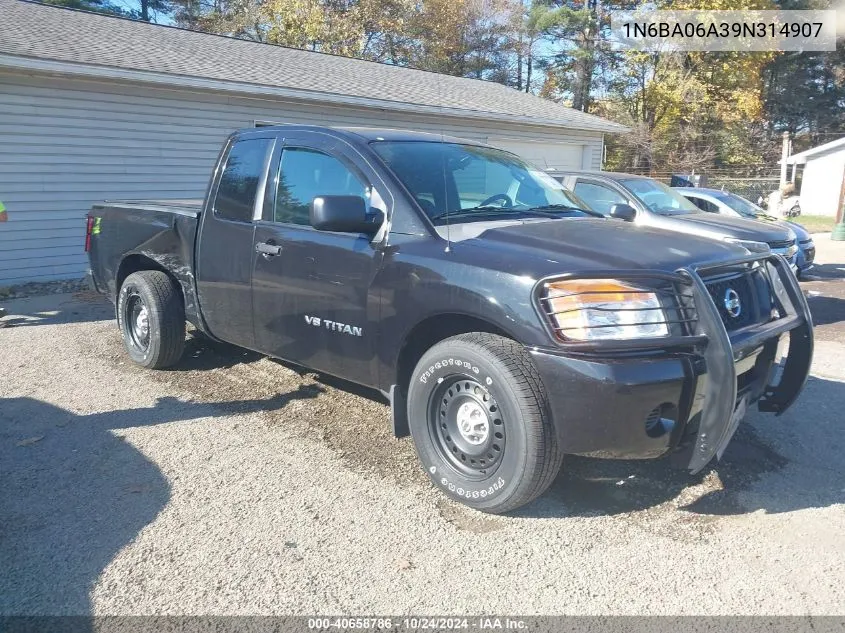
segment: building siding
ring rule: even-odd
[[[800,204],[802,213],[810,215],[837,216],[842,179],[845,175],[845,147],[822,155],[809,157],[803,171],[800,194]]]
[[[80,277],[87,267],[83,250],[85,214],[94,202],[104,199],[137,198],[195,198],[203,195],[211,169],[225,137],[235,129],[252,126],[256,121],[337,126],[384,126],[442,133],[486,142],[504,138],[517,143],[535,141],[583,148],[583,158],[590,167],[599,169],[603,144],[601,133],[479,122],[336,106],[319,106],[288,101],[248,98],[217,93],[165,89],[131,84],[98,82],[0,72],[0,197],[8,211],[8,222],[0,225],[0,286],[24,282]]]

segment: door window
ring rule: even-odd
[[[358,176],[338,159],[327,154],[309,149],[293,147],[283,149],[280,163],[273,215],[273,220],[277,222],[304,225],[310,225],[310,209],[314,197],[329,195],[344,195],[359,196],[368,201],[369,192]]]
[[[713,213],[719,213],[719,209],[717,205],[707,200],[700,198],[690,197],[689,200],[694,203],[697,207],[706,212]]]
[[[587,202],[591,209],[605,215],[609,215],[611,207],[615,204],[624,204],[628,202],[623,196],[611,188],[595,183],[587,182],[579,180],[575,186],[575,192],[577,196]]]
[[[247,222],[252,222],[258,184],[264,170],[267,153],[271,140],[262,137],[261,139],[246,139],[235,142],[230,151],[220,179],[214,206],[214,214],[225,219]]]

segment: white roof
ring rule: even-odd
[[[787,164],[805,164],[809,158],[812,158],[835,151],[845,151],[845,137],[827,143],[804,151],[793,155],[787,158]]]

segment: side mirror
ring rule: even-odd
[[[322,231],[337,232],[363,233],[369,235],[374,235],[382,225],[383,215],[380,210],[368,215],[366,200],[359,196],[336,195],[317,196],[312,201],[310,213],[310,224],[315,228]]]
[[[610,210],[610,217],[630,222],[634,220],[636,215],[636,210],[628,204],[618,203],[612,206]]]

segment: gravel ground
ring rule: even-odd
[[[387,408],[378,395],[253,354],[191,337],[183,363],[173,371],[143,371],[128,363],[107,304],[87,291],[7,302],[9,327],[0,329],[0,554],[0,614],[218,614],[419,613],[468,614],[845,614],[845,365],[845,279],[845,242],[819,244],[819,279],[805,284],[820,327],[813,374],[800,401],[780,419],[752,412],[719,464],[696,477],[670,469],[665,462],[609,462],[571,457],[546,496],[510,517],[487,517],[446,500],[431,488],[416,461],[410,440],[391,437]]]
[[[0,300],[7,300],[52,294],[74,293],[84,290],[86,286],[84,279],[65,280],[44,282],[33,282],[11,286],[0,286]]]

